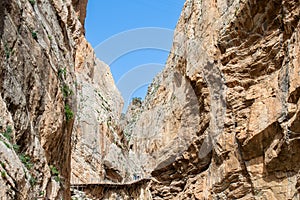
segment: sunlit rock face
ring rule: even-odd
[[[70,199],[70,185],[75,183],[112,182],[123,182],[133,179],[133,173],[140,170],[133,157],[129,155],[128,146],[123,134],[119,121],[123,104],[123,100],[114,83],[109,67],[95,57],[94,51],[84,36],[84,25],[87,1],[65,0],[17,0],[9,1],[5,0],[0,3],[0,35],[1,39],[0,76],[0,133],[0,161],[1,181],[0,196],[6,199],[33,199],[37,198],[62,199]]]
[[[77,184],[81,183],[85,184],[107,182],[124,182],[132,179],[136,166],[129,158],[127,143],[119,122],[123,105],[123,100],[114,83],[109,67],[104,63],[96,58],[93,49],[83,36],[78,46],[78,50],[76,53],[75,73],[76,77],[77,100],[77,112],[72,137],[72,154],[71,165],[72,169],[71,184]]]
[[[187,0],[176,28],[173,46],[164,70],[156,76],[148,91],[145,101],[134,99],[125,115],[121,115],[123,100],[114,83],[108,66],[95,57],[94,51],[85,38],[83,25],[86,14],[87,1],[63,0],[3,0],[0,4],[0,161],[0,197],[6,199],[33,199],[37,198],[70,199],[70,185],[102,183],[83,192],[75,190],[75,196],[87,196],[91,199],[265,199],[299,199],[300,125],[299,99],[300,95],[300,59],[299,34],[300,5],[299,1],[209,0]]]
[[[50,199],[70,199],[70,181],[71,137],[74,118],[76,113],[75,62],[75,56],[79,37],[83,34],[83,27],[79,20],[80,11],[74,9],[71,0],[41,0],[37,1],[31,0],[5,0],[0,2],[0,91],[1,95],[0,100],[0,155],[1,168],[0,186],[0,195],[2,199],[32,199],[46,197]],[[81,5],[84,10],[86,5]]]
[[[255,1],[251,0],[241,1],[230,1],[188,0],[185,4],[174,35],[174,44],[165,69],[157,76],[149,89],[148,94],[131,127],[131,136],[130,145],[133,151],[141,161],[145,176],[151,175],[159,181],[151,183],[152,199],[298,199],[300,146],[299,135],[299,89],[300,84],[299,71],[299,16],[300,6],[298,1]]]

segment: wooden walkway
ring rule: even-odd
[[[71,189],[74,189],[81,190],[85,188],[97,187],[110,188],[122,188],[131,186],[136,185],[140,185],[148,182],[152,180],[152,178],[143,178],[141,179],[132,181],[123,183],[104,182],[100,183],[90,183],[82,184],[84,183],[75,184],[71,184]]]

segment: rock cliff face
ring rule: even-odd
[[[165,68],[154,80],[149,89],[145,101],[134,100],[125,116],[121,115],[123,100],[115,86],[108,66],[96,58],[93,50],[84,37],[84,23],[87,1],[71,0],[3,0],[0,4],[0,170],[0,197],[6,199],[33,199],[46,197],[50,199],[70,199],[70,185],[81,184],[87,194],[97,199],[255,199],[300,199],[300,105],[299,101],[300,93],[300,2],[281,0],[260,1],[254,0],[187,0],[175,31],[173,47]],[[92,183],[101,183],[95,188]]]
[[[81,12],[87,8],[85,4],[72,4],[71,0],[12,0],[5,0],[0,2],[0,37],[1,41],[0,56],[0,139],[0,160],[1,164],[0,191],[1,199],[32,199],[46,197],[50,199],[70,199],[71,143],[71,137],[76,107],[75,68],[77,51],[81,51],[77,46],[83,33],[83,28],[80,22],[84,20],[85,13]]]
[[[141,160],[148,160],[143,165],[146,176],[150,173],[159,182],[151,182],[152,199],[299,199],[299,161],[300,157],[299,118],[299,102],[300,92],[299,75],[300,59],[299,44],[300,28],[299,19],[300,5],[299,1],[284,1],[279,0],[265,1],[248,0],[242,1],[237,0],[227,1],[223,0],[211,1],[187,0],[176,29],[173,48],[164,71],[156,77],[150,88],[137,120],[133,124],[130,133],[133,150]]]
[[[115,85],[108,66],[96,58],[93,50],[83,36],[78,47],[81,51],[76,53],[76,59],[75,68],[76,73],[77,101],[77,112],[72,137],[72,158],[71,162],[72,168],[71,184],[88,183],[100,183],[105,181],[122,182],[132,179],[132,175],[136,167],[134,163],[130,162],[127,145],[122,131],[119,124],[123,104],[123,100]]]
[[[0,59],[0,133],[0,162],[1,182],[0,196],[6,199],[33,199],[46,197],[50,199],[70,199],[70,185],[78,183],[121,182],[132,180],[134,172],[140,170],[128,151],[127,143],[119,124],[123,101],[114,83],[108,66],[96,58],[93,50],[84,37],[84,24],[87,0],[83,1],[73,0],[18,0],[10,1],[6,0],[1,2],[0,13],[0,36],[1,40]]]

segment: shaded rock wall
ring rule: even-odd
[[[72,188],[72,198],[77,199],[112,199],[110,200],[118,199],[122,199],[126,200],[133,199],[142,200],[151,198],[151,193],[149,189],[149,185],[148,182],[152,179],[141,179],[139,180],[131,181],[124,183],[111,183],[85,184],[81,184],[73,185]]]
[[[12,1],[1,1],[0,14],[0,92],[0,133],[0,160],[1,164],[0,191],[1,198],[8,199],[33,199],[39,197],[47,197],[51,199],[70,199],[69,183],[70,185],[71,136],[74,118],[76,111],[75,62],[78,40],[82,33],[83,28],[78,18],[82,14],[77,10],[85,10],[86,4],[81,4],[80,9],[74,10],[71,0],[41,0],[37,1],[19,0]]]

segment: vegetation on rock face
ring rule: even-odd
[[[134,105],[139,104],[143,103],[142,102],[142,98],[140,97],[134,97],[133,99],[132,97],[132,102]]]
[[[35,0],[34,0],[29,0],[30,3],[33,7],[36,2]]]
[[[62,78],[63,80],[64,76],[65,78],[67,73],[66,68],[60,68],[58,71],[58,75],[61,80]],[[49,37],[50,37],[50,36],[49,35]]]
[[[20,149],[20,145],[14,144],[12,146],[15,152],[18,153],[19,153]]]
[[[7,126],[6,130],[3,132],[2,131],[2,136],[7,139],[9,143],[8,143],[4,140],[0,139],[0,141],[4,143],[5,144],[7,148],[11,148],[10,142],[11,144],[12,140],[12,128],[11,126]]]
[[[9,59],[12,52],[12,50],[7,46],[9,45],[5,44],[4,49],[6,58]]]
[[[23,153],[19,155],[19,158],[21,161],[25,166],[29,171],[32,167],[33,165],[31,162],[31,158],[27,155],[26,155]]]
[[[65,115],[67,122],[68,122],[73,119],[74,115],[74,114],[69,105],[67,103],[65,106]]]
[[[35,185],[36,185],[37,181],[37,179],[33,177],[30,177],[29,182],[32,187]]]
[[[67,69],[65,68],[60,68],[58,71],[58,78],[60,79],[61,83],[61,89],[65,103],[65,108],[64,106],[66,121],[68,122],[73,119],[74,115],[74,114],[69,104],[68,105],[68,100],[74,93],[73,91],[70,87],[66,82],[67,74]]]
[[[55,166],[52,165],[48,166],[50,167],[51,175],[55,178],[53,179],[57,182],[60,182],[60,176],[59,172]]]
[[[5,171],[1,171],[1,177],[4,178],[6,177],[6,172]]]
[[[32,30],[32,34],[31,32],[33,38],[36,40],[38,39],[37,34],[37,32],[33,31]]]
[[[62,88],[62,90],[64,98],[66,98],[74,94],[73,90],[71,90],[69,86],[66,84],[64,84]]]
[[[125,130],[124,129],[123,133],[127,141],[130,141],[131,135],[130,133],[129,133]]]
[[[11,141],[12,137],[12,127],[11,126],[7,126],[6,131],[1,134],[9,141]]]

